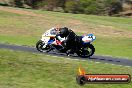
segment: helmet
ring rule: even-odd
[[[60,30],[60,36],[62,37],[64,37],[68,36],[69,32],[68,28],[66,27],[62,28]]]

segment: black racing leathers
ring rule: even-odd
[[[66,49],[67,50],[69,51],[66,53],[73,53],[77,51],[78,51],[79,47],[80,48],[82,41],[81,39],[83,38],[81,36],[77,36],[72,30],[69,30],[69,34],[66,36],[65,37],[66,38],[62,43],[62,44]],[[58,38],[57,36],[58,36],[64,37],[65,36],[62,36],[58,34],[58,35],[57,34],[56,38],[57,40]]]
[[[75,51],[75,47],[76,41],[75,43],[76,34],[71,30],[69,30],[69,34],[67,35],[66,40],[62,41],[64,42],[65,45],[66,43],[66,49],[71,51],[68,52],[70,53],[73,53]]]

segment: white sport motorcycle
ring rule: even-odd
[[[66,53],[67,52],[66,48],[61,45],[62,42],[64,39],[63,38],[61,39],[62,41],[61,41],[56,40],[55,36],[57,36],[53,34],[53,35],[49,33],[44,33],[42,36],[41,40],[40,40],[36,43],[36,47],[38,51],[43,52],[48,52],[53,51],[54,52],[55,51],[56,53],[56,50],[62,53]],[[95,49],[93,45],[92,46],[92,42],[97,38],[92,34],[87,34],[89,35],[81,36],[77,36],[77,38],[80,37],[82,41],[81,45],[79,47],[78,51],[74,52],[75,53],[79,56],[82,57],[89,57],[93,55],[95,51]],[[56,45],[53,47],[52,43],[55,42],[56,42]]]

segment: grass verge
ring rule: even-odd
[[[103,88],[101,87],[110,88],[129,88],[132,86],[131,82],[130,84],[90,84],[82,86],[77,85],[75,79],[76,76],[78,72],[78,67],[81,65],[85,69],[87,73],[102,74],[128,74],[132,75],[132,67],[127,67],[116,65],[107,64],[101,63],[97,63],[89,61],[84,61],[78,60],[80,61],[75,60],[67,59],[59,57],[54,57],[41,54],[36,54],[25,52],[21,52],[2,49],[0,49],[0,88],[45,88],[89,88]]]
[[[54,25],[58,24],[62,26],[66,26],[71,28],[78,34],[91,33],[95,34],[96,37],[97,35],[97,39],[94,43],[96,50],[96,54],[105,55],[109,55],[117,57],[126,57],[131,59],[132,57],[132,53],[131,55],[132,49],[132,24],[132,19],[128,18],[111,17],[103,16],[86,15],[78,14],[63,13],[46,11],[37,10],[33,10],[17,8],[7,7],[2,7],[4,8],[0,9],[0,43],[5,43],[21,45],[34,46],[35,46],[36,42],[40,39],[42,34],[48,29],[54,26]]]

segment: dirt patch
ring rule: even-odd
[[[81,25],[83,23],[81,21],[77,20],[70,20],[69,24],[70,23],[74,25]]]
[[[107,37],[121,37],[132,38],[132,32],[130,31],[124,30],[120,30],[110,26],[99,25],[101,26],[94,27],[86,26],[87,27],[83,26],[83,28],[79,27],[76,27],[76,29],[72,29],[76,32],[83,33],[83,34],[87,34],[92,33],[98,36]]]
[[[40,14],[36,14],[30,11],[21,10],[9,7],[6,7],[0,6],[0,10],[3,11],[14,13],[19,14],[33,16],[38,17],[42,17],[44,16]]]
[[[85,23],[82,21],[73,19],[69,19],[68,21],[67,19],[67,22],[61,24],[64,25],[68,25],[66,26],[72,29],[76,32],[83,33],[85,34],[92,33],[98,36],[107,37],[125,37],[132,38],[132,32],[127,30],[123,30],[115,28],[112,26],[99,25],[95,26],[97,25],[92,25],[89,23]],[[54,24],[51,19],[53,19],[51,15],[51,17],[49,16],[47,17],[41,14],[36,14],[30,11],[23,10],[18,8],[6,7],[0,6],[0,10],[13,13],[27,15],[31,16],[35,16],[37,18],[33,21],[31,22],[34,22],[30,24],[35,24],[35,26],[37,22],[39,24],[37,24],[39,28],[40,26],[40,29],[44,29],[45,28],[46,29],[53,25]],[[7,33],[11,34],[14,33],[14,31],[11,30],[9,31],[10,28],[2,28],[1,27],[0,32],[0,33],[4,33],[9,34]],[[17,30],[15,30],[16,35],[17,34],[26,34],[33,35],[36,33],[30,33],[29,31],[29,34],[26,30],[25,32],[24,29],[19,30],[21,29]],[[2,29],[7,29],[7,31],[3,30],[1,30]],[[45,25],[45,27],[43,28],[42,24],[43,25]],[[29,18],[29,20],[31,19],[33,18]],[[27,16],[26,20],[28,18]],[[44,17],[44,19],[41,18]],[[55,22],[58,23],[58,22],[59,21]],[[14,27],[13,29],[15,29]],[[25,20],[25,17],[24,18]],[[49,21],[50,20],[52,21]],[[8,31],[10,32],[7,32]]]

